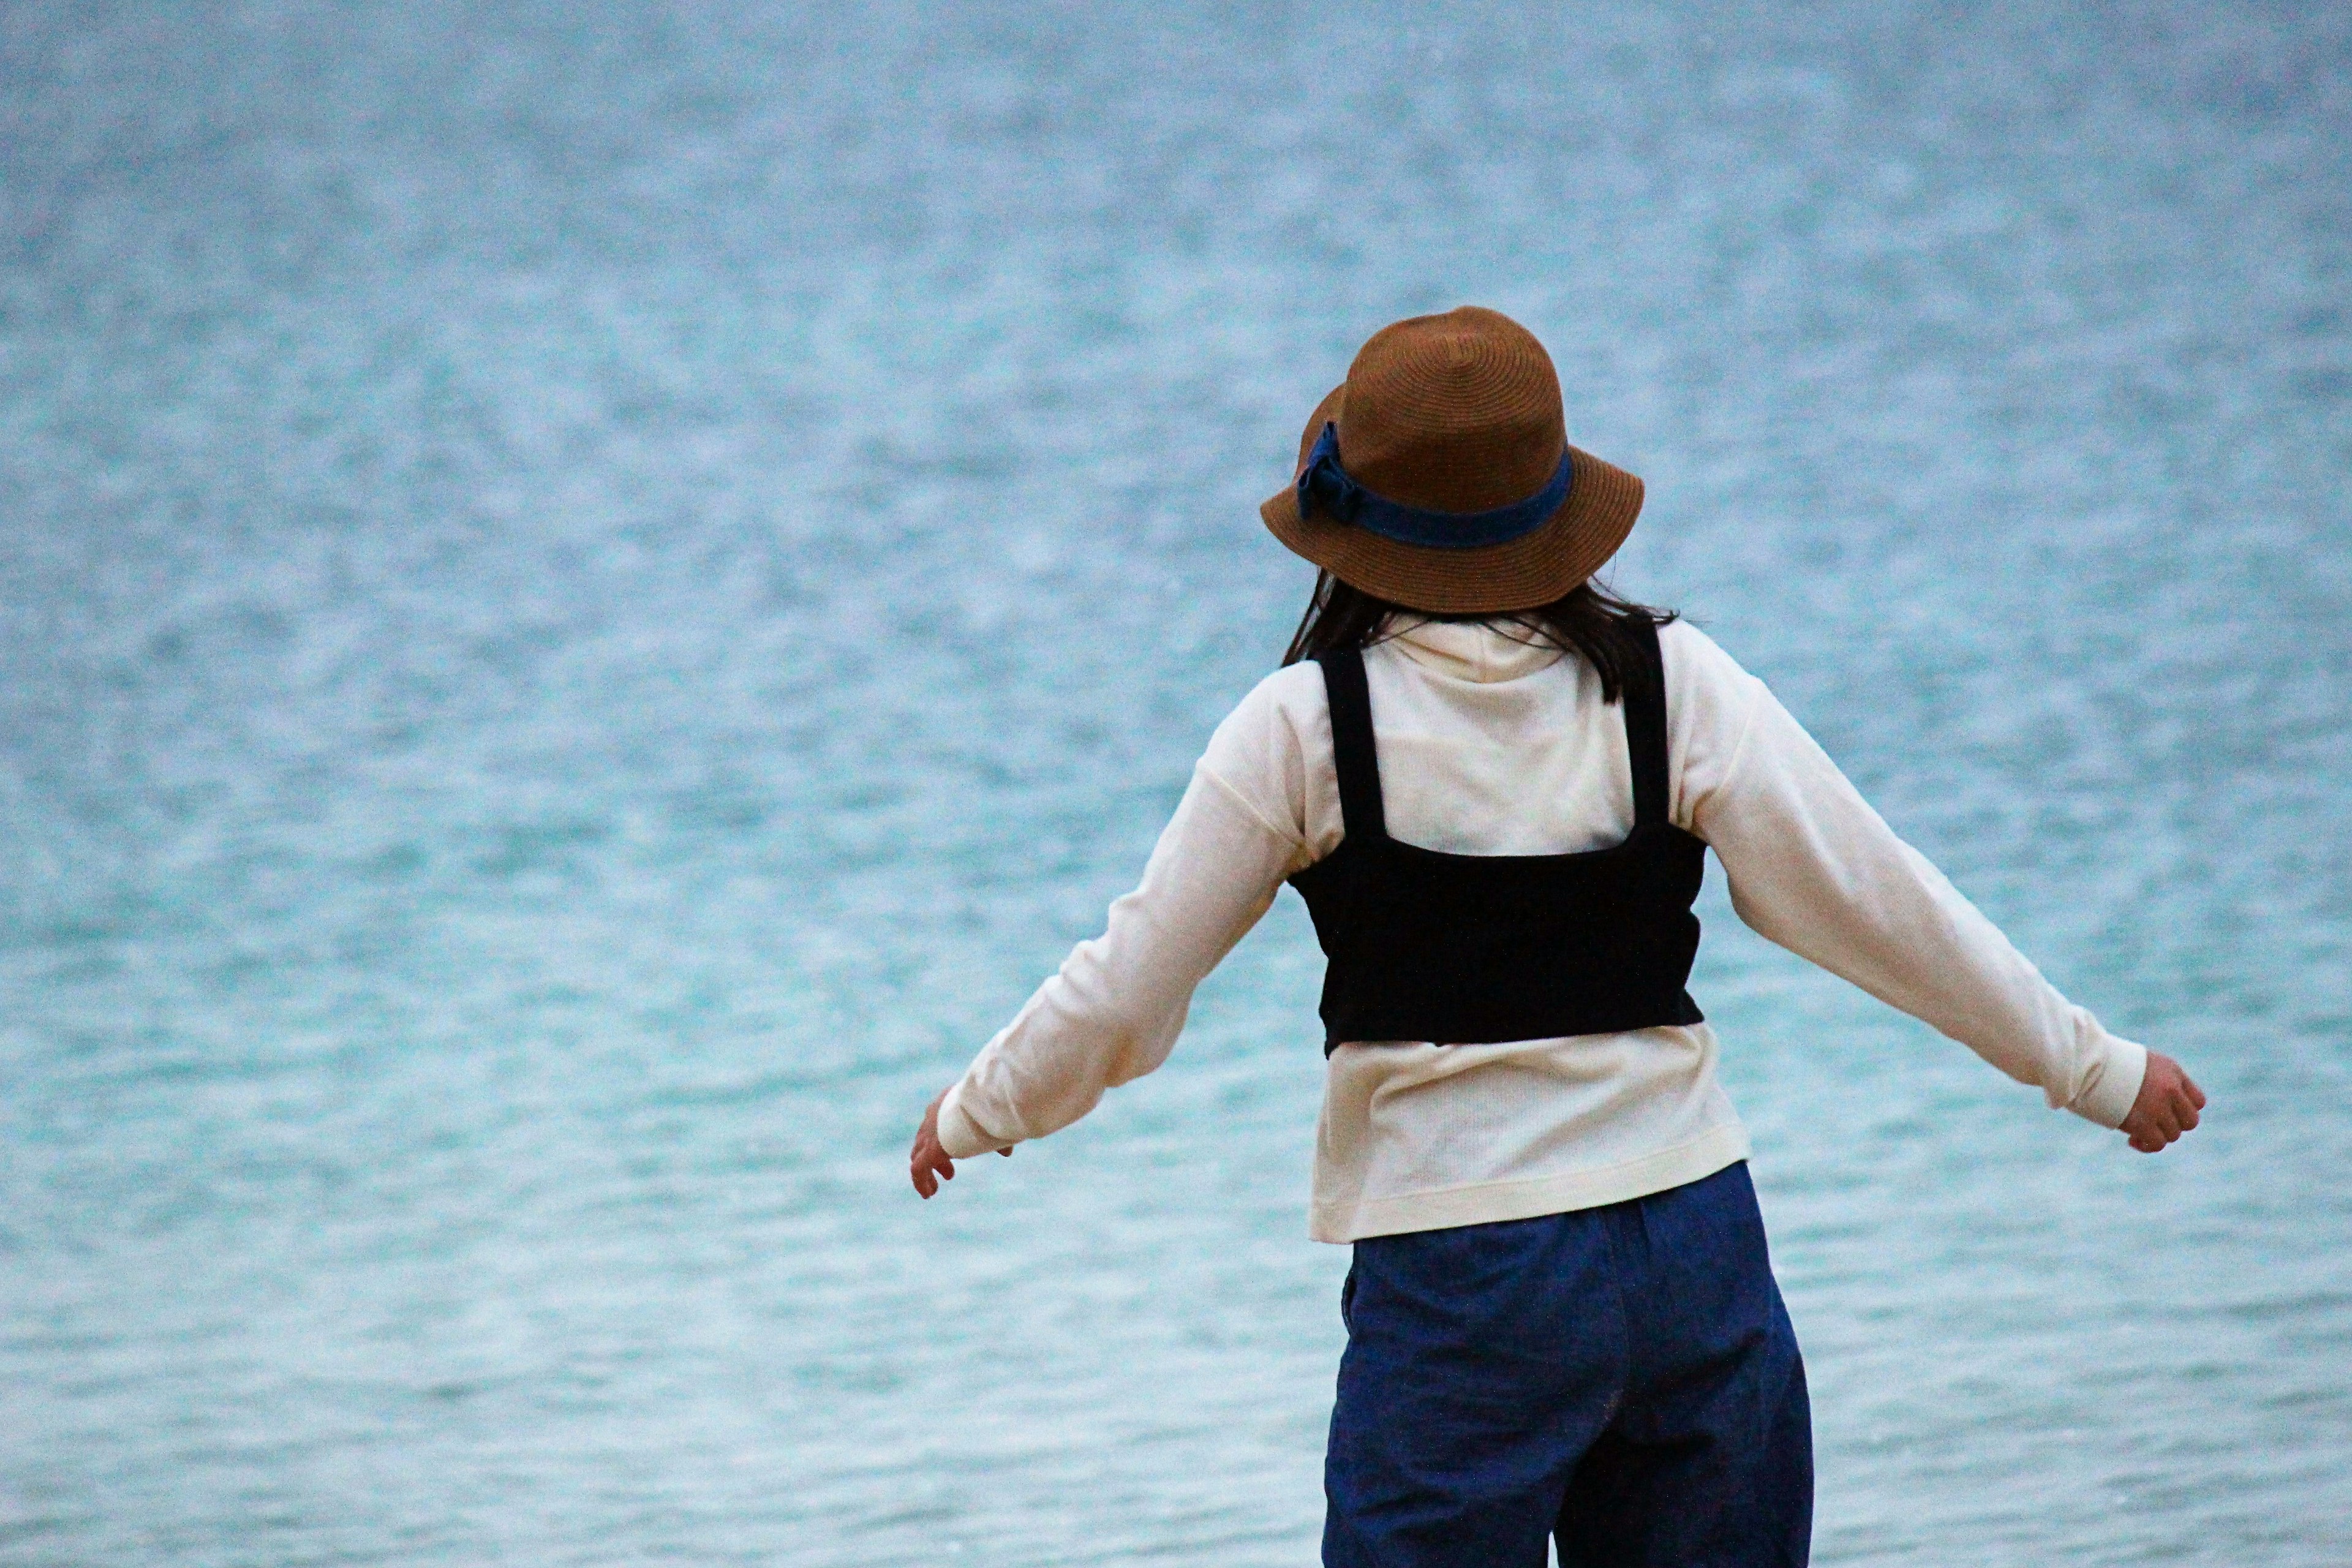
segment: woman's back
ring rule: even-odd
[[[1587,661],[1536,639],[1526,627],[1508,623],[1421,621],[1364,649],[1389,835],[1407,844],[1462,855],[1554,855],[1605,847],[1623,841],[1634,823],[1630,763],[1621,708],[1603,700],[1600,676]],[[1323,676],[1312,662],[1293,665],[1267,678],[1220,728],[1202,762],[1230,782],[1249,781],[1253,802],[1272,805],[1258,781],[1279,782],[1285,815],[1293,811],[1292,779],[1298,781],[1295,820],[1309,859],[1322,859],[1344,837]],[[1752,680],[1696,628],[1675,622],[1659,633],[1667,689],[1670,819],[1688,828],[1682,762],[1744,713]],[[1296,749],[1296,760],[1270,758],[1270,748]]]

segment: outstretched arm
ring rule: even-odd
[[[1735,910],[1757,931],[1960,1041],[2011,1078],[2042,1088],[2049,1102],[2126,1132],[2134,1149],[2156,1153],[2196,1125],[2206,1098],[2175,1061],[2108,1032],[2088,1011],[2071,1003],[1926,858],[1898,837],[1760,682],[1753,682],[1738,741],[1687,782],[1693,827],[1717,849],[1729,878]]]
[[[1203,763],[1159,841],[1139,887],[1112,904],[1105,934],[1080,944],[1006,1028],[983,1048],[961,1080],[930,1102],[910,1153],[910,1180],[926,1199],[953,1174],[953,1162],[1049,1133],[1086,1115],[1107,1089],[1153,1070],[1165,1060],[1183,1026],[1194,989],[1268,909],[1282,879],[1300,860],[1299,838],[1273,826]]]

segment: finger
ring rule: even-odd
[[[2198,1104],[2184,1094],[2176,1098],[2175,1120],[2183,1132],[2198,1126],[2200,1121],[2200,1113]]]
[[[2194,1106],[2200,1110],[2205,1108],[2208,1102],[2207,1096],[2198,1085],[2184,1073],[2182,1077],[2182,1083]]]
[[[911,1164],[910,1173],[917,1189],[925,1198],[935,1194],[940,1180],[952,1180],[954,1173],[952,1162],[934,1147],[927,1152],[919,1151]]]

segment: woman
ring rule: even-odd
[[[1311,1235],[1355,1247],[1341,1308],[1349,1330],[1327,1458],[1326,1564],[1539,1565],[1552,1533],[1563,1564],[1802,1563],[1809,1552],[1812,1461],[1803,1367],[1769,1264],[1740,1125],[1716,1076],[1717,1041],[1687,991],[1705,850],[1717,851],[1740,917],[1761,933],[1932,1025],[2064,1107],[2157,1152],[2196,1124],[2205,1098],[2172,1059],[2116,1037],[2064,998],[1925,859],[1896,837],[1767,689],[1696,628],[1592,585],[1640,510],[1640,480],[1568,445],[1554,368],[1533,335],[1496,312],[1469,308],[1399,322],[1373,335],[1307,423],[1294,485],[1261,508],[1268,528],[1322,573],[1287,659],[1220,725],[1138,887],[926,1112],[910,1157],[913,1184],[928,1199],[953,1161],[1052,1132],[1167,1058],[1196,986],[1290,880],[1305,896],[1326,954],[1327,1085],[1313,1184]]]

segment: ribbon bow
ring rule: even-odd
[[[1339,521],[1352,523],[1357,520],[1368,492],[1344,470],[1340,460],[1336,424],[1327,421],[1296,481],[1299,513],[1303,519],[1319,509]]]

